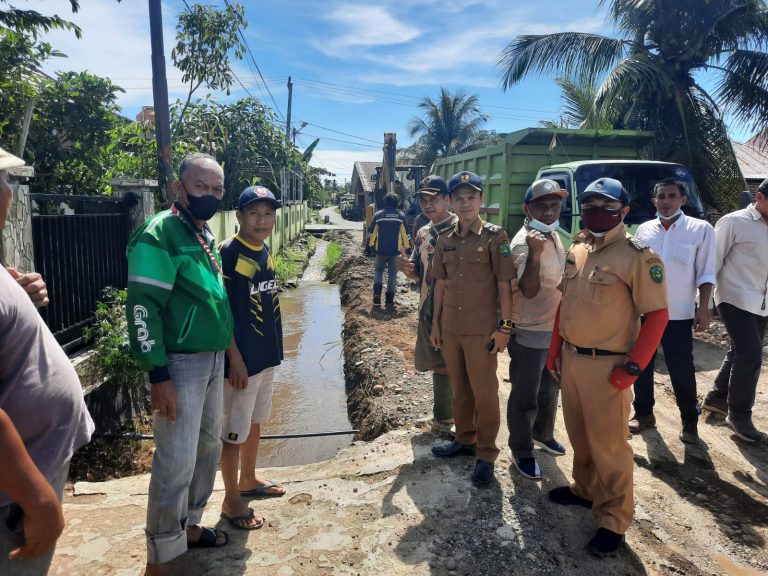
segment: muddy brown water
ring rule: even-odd
[[[342,342],[343,312],[341,308],[338,287],[324,281],[321,265],[327,242],[319,239],[316,251],[298,287],[281,294],[280,299],[284,337],[284,361],[276,370],[271,418],[262,428],[262,435],[352,430],[347,413],[343,368]],[[272,440],[264,439],[260,444],[257,465],[261,467],[285,466],[315,462],[332,458],[338,449],[351,443],[352,435]]]

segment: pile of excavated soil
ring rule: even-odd
[[[419,373],[414,369],[413,359],[419,295],[414,286],[404,275],[398,273],[398,282],[394,307],[372,306],[374,258],[364,255],[358,235],[340,231],[334,238],[344,246],[343,256],[331,274],[332,280],[339,284],[342,303],[345,309],[345,319],[343,335],[345,360],[344,367],[351,423],[359,430],[358,439],[370,440],[391,429],[414,425],[418,422],[432,417],[432,386],[431,373]]]

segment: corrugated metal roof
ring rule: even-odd
[[[768,178],[768,148],[761,149],[750,144],[733,142],[733,147],[739,167],[745,179],[762,180]]]
[[[381,162],[368,162],[358,161],[354,163],[351,185],[353,191],[355,188],[355,178],[359,179],[363,189],[367,194],[374,190],[375,184],[371,179],[372,175],[376,174],[376,169],[381,167]]]

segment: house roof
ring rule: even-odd
[[[758,180],[763,180],[768,178],[768,148],[759,148],[750,144],[733,142],[733,147],[739,167],[745,179]]]
[[[376,174],[376,169],[381,167],[381,162],[370,162],[358,161],[354,163],[352,179],[352,186],[354,190],[355,176],[360,180],[363,189],[367,194],[373,191],[375,187],[375,183],[371,179],[372,175]]]

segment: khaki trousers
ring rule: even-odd
[[[593,501],[592,513],[598,525],[620,534],[626,533],[633,517],[633,452],[628,442],[628,419],[633,395],[631,389],[619,391],[610,384],[609,376],[615,366],[624,364],[626,356],[590,356],[577,354],[565,344],[562,354],[562,383],[561,390],[564,421],[573,450],[573,482],[571,489],[576,495]]]
[[[497,459],[499,452],[496,441],[500,425],[500,411],[498,394],[497,357],[488,353],[487,346],[490,339],[489,335],[456,335],[443,331],[443,353],[453,389],[453,408],[456,431],[455,441],[468,445],[477,444],[477,459],[493,462]]]

